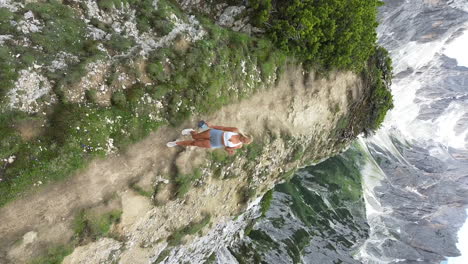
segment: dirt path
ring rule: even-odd
[[[151,186],[157,178],[166,176],[176,163],[180,170],[194,167],[194,163],[202,163],[206,151],[176,148],[169,149],[164,145],[167,141],[179,137],[179,129],[162,128],[142,141],[129,147],[123,154],[93,161],[89,167],[65,181],[48,185],[25,197],[8,204],[0,210],[0,263],[24,263],[51,245],[67,243],[73,235],[71,227],[74,216],[79,209],[93,207],[112,199],[119,198],[123,207],[123,223],[121,227],[122,234],[134,241],[148,241],[137,236],[146,236],[144,228],[149,217],[160,226],[152,231],[164,229],[164,219],[175,217],[172,226],[189,221],[193,218],[190,212],[199,212],[202,207],[214,215],[213,222],[229,215],[239,206],[235,200],[226,204],[222,197],[233,194],[237,189],[239,179],[228,182],[217,183],[213,180],[208,180],[207,186],[215,186],[207,189],[197,189],[188,194],[192,197],[199,195],[206,198],[192,199],[188,202],[171,201],[167,205],[155,208],[147,201],[141,201],[129,194],[129,183],[139,181]],[[236,126],[260,139],[265,129],[275,133],[286,132],[298,137],[309,136],[315,132],[320,133],[326,143],[339,113],[343,114],[347,108],[347,94],[352,93],[354,99],[359,98],[361,84],[357,77],[350,73],[332,74],[328,80],[313,80],[313,75],[305,81],[301,70],[288,69],[277,87],[260,92],[249,99],[226,107],[213,116],[204,118],[214,124]],[[140,248],[138,254],[146,259],[151,253]],[[145,210],[129,211],[140,204]],[[217,188],[221,188],[216,195],[207,195]],[[124,254],[124,258],[131,259],[135,254]],[[330,105],[338,105],[338,109],[331,110]],[[192,120],[186,124],[193,124],[196,120]],[[127,244],[127,248],[133,248]]]

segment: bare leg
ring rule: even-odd
[[[211,145],[210,140],[189,140],[185,141],[180,141],[176,142],[177,145],[184,146],[193,146],[205,148],[211,148]]]
[[[193,139],[198,140],[209,140],[210,138],[210,130],[206,130],[206,131],[199,133],[194,132],[196,131],[191,131],[191,135]]]

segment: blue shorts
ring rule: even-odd
[[[210,129],[210,140],[211,148],[222,148],[224,147],[222,139],[224,131],[215,129]]]

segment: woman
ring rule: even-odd
[[[209,129],[200,133],[195,132],[195,130],[191,129],[185,129],[182,131],[182,135],[191,135],[194,140],[178,141],[168,142],[167,145],[168,147],[183,146],[195,146],[205,148],[224,148],[230,155],[234,154],[235,149],[239,149],[245,144],[250,144],[252,141],[252,139],[240,133],[238,129],[234,127],[212,126],[206,123],[208,125]]]

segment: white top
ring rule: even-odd
[[[238,135],[238,133],[230,132],[224,132],[223,138],[224,136],[224,142],[226,147],[230,147],[232,148],[238,146],[242,144],[242,142],[236,143],[238,144],[233,143],[230,141],[229,140],[232,136],[237,135]]]

